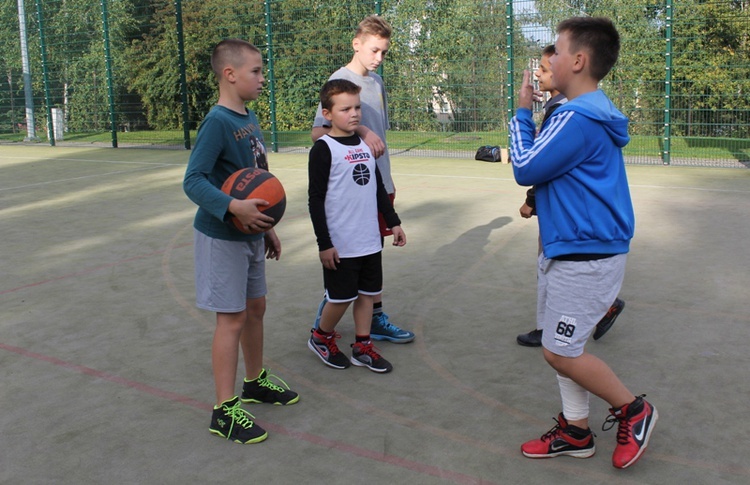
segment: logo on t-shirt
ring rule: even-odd
[[[248,137],[253,157],[254,158],[256,167],[264,170],[268,170],[268,165],[267,161],[266,150],[263,141],[252,135]]]
[[[352,173],[353,179],[357,184],[362,186],[367,185],[371,177],[371,173],[369,169],[366,164],[359,163],[355,166]]]

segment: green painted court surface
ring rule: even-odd
[[[229,483],[274,484],[317,483],[469,484],[584,483],[664,484],[679,483],[742,484],[750,481],[746,444],[750,426],[744,416],[750,389],[748,366],[750,262],[750,170],[627,166],[638,223],[621,296],[628,304],[609,334],[586,348],[608,362],[634,394],[646,393],[661,415],[645,456],[632,468],[621,472],[609,464],[616,431],[601,432],[607,405],[592,397],[591,424],[597,435],[597,454],[589,459],[528,460],[519,453],[520,444],[549,430],[560,407],[556,378],[537,350],[517,346],[515,336],[534,328],[537,224],[518,215],[526,189],[515,184],[510,166],[464,159],[393,158],[396,204],[409,244],[384,249],[385,307],[394,322],[418,334],[413,344],[378,344],[395,371],[382,376],[357,367],[339,371],[325,367],[305,346],[322,290],[322,276],[307,206],[306,154],[270,154],[271,168],[287,190],[287,211],[277,230],[284,246],[281,260],[267,263],[269,288],[265,346],[266,365],[302,395],[299,403],[287,408],[257,405],[248,408],[271,435],[263,444],[243,446],[223,441],[207,432],[214,396],[209,355],[214,316],[193,307],[192,219],[195,209],[180,188],[188,151],[0,145],[0,352],[2,417],[0,483]],[[354,338],[350,315],[339,326],[345,351]]]

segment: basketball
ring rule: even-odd
[[[223,184],[221,190],[225,193],[235,198],[244,200],[256,198],[268,201],[270,205],[257,207],[260,211],[274,219],[273,227],[280,221],[285,211],[286,203],[286,198],[284,189],[280,182],[274,175],[267,171],[259,168],[246,168],[234,172]],[[259,231],[251,231],[235,217],[232,215],[232,222],[237,229],[246,234],[257,234]]]

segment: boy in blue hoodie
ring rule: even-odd
[[[550,64],[556,88],[569,99],[545,123],[537,137],[531,109],[534,94],[528,71],[524,72],[524,82],[519,94],[519,109],[510,124],[512,161],[515,178],[520,185],[536,187],[536,207],[543,250],[538,263],[538,287],[545,300],[539,320],[543,326],[542,344],[545,360],[556,370],[562,402],[562,410],[554,427],[540,438],[526,442],[521,447],[524,455],[531,458],[545,458],[566,455],[581,458],[591,457],[595,451],[593,435],[588,426],[589,394],[594,393],[612,406],[603,430],[618,424],[617,443],[612,459],[614,467],[625,468],[636,462],[645,450],[658,415],[656,409],[641,396],[634,396],[604,361],[584,351],[585,343],[618,294],[622,285],[629,244],[634,232],[634,217],[622,152],[629,139],[627,132],[628,120],[597,86],[616,62],[620,45],[619,34],[611,21],[605,18],[576,17],[561,22],[557,27],[558,37]]]

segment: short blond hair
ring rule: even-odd
[[[355,31],[355,38],[358,38],[368,36],[374,36],[386,39],[390,39],[392,34],[392,29],[389,23],[380,16],[375,13],[364,18],[358,25]]]

